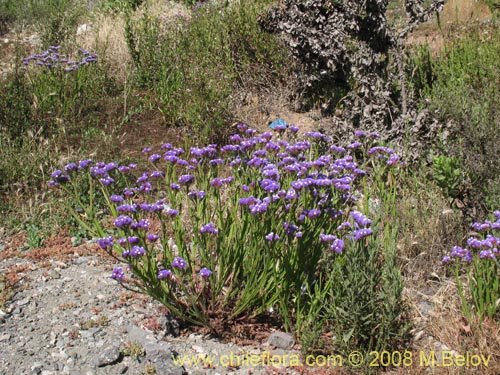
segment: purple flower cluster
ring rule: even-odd
[[[495,259],[500,258],[500,238],[491,234],[486,234],[486,236],[482,239],[471,237],[466,240],[467,247],[455,246],[452,249],[449,255],[446,255],[441,259],[444,264],[451,263],[456,259],[462,259],[466,261],[470,261],[474,258],[474,254],[477,253],[480,259]],[[495,211],[493,214],[497,220],[493,222],[488,220],[484,222],[476,222],[471,225],[472,228],[478,232],[483,232],[500,229],[500,211]]]
[[[74,71],[85,65],[97,62],[97,55],[88,51],[79,48],[78,50],[80,55],[82,55],[81,59],[77,61],[69,59],[66,55],[59,53],[61,46],[50,46],[48,50],[39,54],[35,54],[24,58],[22,62],[25,68],[32,63],[36,66],[46,68],[50,70],[59,70],[67,73],[68,72]]]

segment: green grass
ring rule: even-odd
[[[472,204],[485,210],[490,210],[498,206],[500,199],[500,161],[498,157],[500,146],[495,137],[500,129],[500,92],[498,88],[500,84],[500,59],[500,30],[496,28],[477,28],[470,31],[470,36],[464,39],[456,39],[446,46],[444,53],[439,57],[431,57],[429,51],[422,50],[415,55],[414,84],[420,93],[421,98],[430,100],[431,109],[439,114],[439,119],[445,123],[451,121],[453,134],[449,142],[440,146],[441,152],[447,156],[460,158],[463,166],[463,175],[468,176],[458,188],[467,191]]]
[[[127,19],[126,36],[136,72],[136,83],[140,89],[148,89],[150,105],[160,111],[167,125],[176,126],[187,125],[192,129],[194,134],[205,138],[220,139],[224,134],[225,128],[235,120],[232,111],[232,96],[237,88],[269,86],[268,82],[283,79],[287,64],[287,56],[274,37],[262,32],[257,25],[257,16],[269,1],[256,1],[252,2],[235,2],[230,6],[204,6],[192,15],[192,19],[173,26],[166,31],[162,29],[159,19],[151,19],[147,14],[141,19]]]

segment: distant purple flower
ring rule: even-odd
[[[144,248],[144,247],[137,246],[133,246],[131,250],[129,255],[133,257],[138,257],[143,256],[146,252],[146,250]]]
[[[195,177],[194,175],[188,174],[186,175],[181,175],[178,180],[179,184],[187,184],[191,182]]]
[[[200,274],[203,278],[207,278],[211,276],[212,275],[212,271],[204,267],[200,270]]]
[[[163,269],[159,271],[158,276],[157,276],[159,280],[168,278],[169,277],[172,275],[172,271],[167,269]]]
[[[273,180],[269,179],[265,179],[259,182],[262,189],[268,192],[274,192],[280,189],[280,184],[277,182]]]
[[[207,223],[200,228],[200,233],[204,234],[207,233],[213,234],[216,235],[218,234],[218,230],[213,223]]]
[[[371,225],[372,221],[365,216],[365,215],[358,211],[353,210],[353,211],[350,212],[351,217],[353,217],[354,221],[360,226],[365,227]]]
[[[450,256],[443,256],[442,261],[444,264],[448,264],[452,262],[452,260]]]
[[[115,219],[114,224],[116,227],[120,228],[131,225],[133,223],[133,219],[128,216],[124,215],[121,215]]]
[[[172,263],[172,266],[176,268],[182,269],[183,270],[187,268],[187,264],[184,258],[180,257],[175,257]]]
[[[357,241],[361,240],[361,239],[373,234],[373,230],[369,228],[363,228],[365,229],[360,229],[353,231],[354,240]]]
[[[380,137],[379,133],[375,132],[370,132],[368,135],[369,137],[373,139],[378,138]]]
[[[88,167],[88,166],[92,164],[92,160],[88,159],[83,160],[79,161],[78,166],[79,169],[83,169]]]
[[[342,253],[344,246],[345,245],[343,240],[336,238],[332,243],[330,247],[330,249],[334,251],[338,254]]]
[[[124,198],[122,196],[118,195],[111,195],[110,197],[110,201],[116,203],[120,203],[124,201]]]
[[[135,194],[136,190],[135,188],[125,188],[123,193],[125,196],[125,197],[129,198],[133,196]]]
[[[115,182],[115,181],[112,177],[108,176],[106,176],[104,177],[99,179],[101,183],[105,186],[108,186]]]
[[[116,209],[119,212],[135,212],[137,209],[137,205],[135,204],[122,204],[124,205],[117,206]]]
[[[145,147],[147,148],[143,148],[142,153],[146,154],[152,152],[152,148],[150,147]]]
[[[170,186],[171,189],[174,190],[180,190],[180,185],[176,183],[171,183]]]
[[[366,135],[366,133],[364,131],[358,130],[356,131],[355,132],[355,136],[360,137],[365,137]]]
[[[355,149],[360,147],[363,145],[359,142],[357,141],[347,146],[348,149]]]
[[[140,241],[140,239],[138,237],[134,236],[130,236],[127,238],[127,242],[132,245],[138,244]]]
[[[168,216],[173,217],[174,217],[178,216],[179,212],[177,209],[168,209],[167,212]]]
[[[122,281],[123,281],[124,277],[124,273],[122,268],[120,267],[114,267],[111,275],[110,278],[115,280]]]
[[[295,237],[297,238],[301,238],[303,237],[303,233],[301,231],[297,231],[299,232],[296,232]]]
[[[150,162],[155,163],[161,159],[161,155],[157,154],[152,154],[148,159]]]
[[[338,238],[334,235],[328,234],[320,234],[320,241],[323,242],[333,242],[333,241]]]
[[[480,251],[479,257],[482,259],[488,258],[491,259],[495,259],[495,254],[490,250],[482,250],[484,251]]]
[[[64,167],[64,168],[66,172],[69,172],[74,171],[78,169],[78,167],[76,163],[70,163],[68,164]]]
[[[311,132],[306,132],[305,131],[304,136],[309,137],[315,139],[321,139],[325,137],[321,132],[313,131]]]
[[[98,243],[101,248],[103,249],[107,249],[113,247],[114,243],[113,240],[114,239],[110,236],[106,238],[102,238],[98,239]]]
[[[266,202],[262,201],[263,202],[256,203],[250,206],[250,210],[251,214],[263,213],[267,211],[268,205]]]
[[[147,219],[142,219],[137,222],[132,224],[131,228],[135,230],[136,229],[146,230],[149,229],[150,223],[151,222]]]
[[[465,249],[459,246],[454,246],[452,249],[451,253],[451,257],[462,258],[464,258],[466,254],[468,251]]]
[[[276,241],[280,239],[280,236],[279,235],[272,232],[268,234],[265,237],[266,240],[271,241]]]
[[[322,211],[319,209],[310,209],[312,210],[307,210],[307,214],[306,211],[304,212],[309,218],[313,218],[318,216],[321,215]]]
[[[491,225],[488,223],[482,223],[476,222],[471,225],[471,226],[474,230],[479,231],[483,231],[489,229]]]
[[[159,235],[152,233],[147,233],[146,235],[146,239],[151,242],[153,242],[157,241],[160,237]]]
[[[300,130],[299,129],[297,126],[293,126],[293,125],[289,127],[289,130],[294,133],[296,133]]]
[[[331,147],[330,145],[330,150],[338,153],[345,153],[345,148],[338,146],[332,145]]]

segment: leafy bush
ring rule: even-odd
[[[126,183],[125,189],[116,185],[136,168],[136,164],[120,166],[116,163],[93,163],[89,160],[69,164],[53,173],[50,185],[62,187],[75,204],[68,209],[83,226],[99,237],[99,245],[127,267],[116,267],[111,276],[128,288],[149,294],[186,322],[207,327],[220,333],[227,324],[238,318],[267,315],[281,321],[287,329],[301,331],[297,321],[308,321],[321,296],[326,296],[334,305],[320,307],[317,313],[336,323],[338,331],[348,328],[367,343],[349,342],[350,346],[373,348],[376,343],[393,341],[396,337],[377,321],[381,316],[375,309],[383,309],[388,326],[402,323],[395,317],[401,308],[401,280],[389,248],[384,252],[380,243],[366,240],[372,233],[371,220],[356,208],[358,190],[366,186],[366,176],[372,162],[381,182],[400,163],[399,157],[392,149],[374,145],[372,138],[360,133],[363,142],[352,143],[347,150],[333,145],[330,140],[319,132],[304,133],[308,140],[295,142],[293,133],[288,138],[280,138],[268,132],[258,136],[244,125],[239,125],[240,133],[230,137],[232,144],[220,147],[214,145],[186,150],[169,144],[162,145],[163,154],[153,152],[151,148],[144,149],[153,168],[139,175],[135,184]],[[83,179],[90,184],[88,203],[83,203],[75,191]],[[93,204],[101,193],[107,203],[107,215],[99,214]],[[363,295],[362,313],[370,314],[370,318],[355,313],[360,306],[353,299]],[[341,317],[334,308],[344,309]],[[373,289],[366,293],[367,282]],[[79,209],[85,216],[75,214]],[[358,326],[361,318],[365,325]]]
[[[275,78],[280,76],[285,66],[285,53],[272,36],[261,31],[256,23],[257,15],[267,1],[254,1],[250,2],[233,2],[228,6],[206,4],[196,9],[189,20],[182,20],[166,25],[158,18],[152,17],[145,12],[143,18],[137,19],[130,16],[126,24],[126,37],[136,72],[138,87],[149,89],[153,92],[151,96],[152,105],[159,109],[168,125],[187,125],[192,127],[196,134],[217,139],[234,120],[231,109],[231,96],[236,86],[251,83],[256,87],[269,84],[270,75]]]

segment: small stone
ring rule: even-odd
[[[101,351],[98,357],[95,361],[95,365],[98,367],[103,367],[115,364],[120,361],[122,356],[119,345],[113,345],[105,348]]]
[[[294,344],[294,340],[292,336],[289,334],[282,332],[278,332],[271,334],[268,339],[269,344],[281,349],[287,349],[291,348]]]
[[[28,297],[25,298],[17,302],[18,307],[19,306],[23,306],[26,305],[30,302],[30,298]]]
[[[6,341],[10,340],[11,336],[10,334],[6,333],[7,334],[0,335],[0,342]]]

